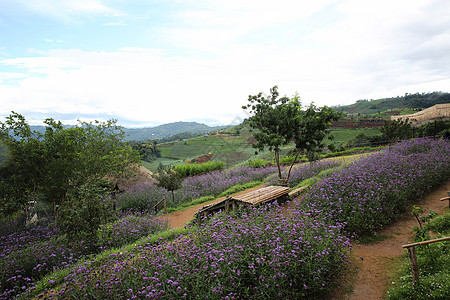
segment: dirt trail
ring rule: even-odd
[[[166,215],[161,218],[168,220],[170,228],[181,228],[193,218],[195,213],[204,206],[219,202],[225,199],[227,197],[222,197],[194,206],[190,207],[185,210],[172,213]],[[233,194],[233,196],[256,190],[265,187],[262,185],[249,189]]]
[[[351,293],[346,295],[336,296],[333,299],[383,299],[389,284],[393,284],[389,281],[398,270],[398,267],[401,261],[399,258],[404,252],[402,245],[411,243],[414,237],[413,228],[418,225],[417,221],[412,214],[408,214],[389,227],[379,232],[378,235],[383,236],[387,236],[388,238],[375,244],[369,245],[354,244],[353,249],[354,260],[359,262],[359,268],[354,281]],[[448,205],[448,201],[440,201],[440,198],[447,197],[447,191],[450,190],[450,180],[446,180],[448,181],[415,205],[420,206],[426,214],[431,210],[441,214]]]

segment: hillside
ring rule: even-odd
[[[436,104],[450,103],[450,93],[438,92],[432,92],[434,93],[410,94],[406,94],[402,96],[372,100],[359,100],[355,103],[350,105],[333,107],[337,110],[346,113],[358,113],[364,115],[368,115],[387,112],[392,110],[401,109],[408,109],[419,110],[431,107]],[[410,111],[405,113],[411,113]]]

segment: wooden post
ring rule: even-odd
[[[163,198],[164,210],[165,215],[167,212],[166,205],[166,201],[164,196]]]
[[[225,213],[228,214],[229,214],[230,207],[230,203],[228,202],[231,200],[226,200],[225,205]]]
[[[410,246],[412,247],[408,247],[408,253],[411,265],[412,272],[413,278],[413,285],[414,285],[418,284],[419,280],[419,270],[417,262],[416,252],[415,250],[415,246]]]
[[[233,211],[235,212],[237,207],[236,206],[236,201],[233,201],[232,206]]]

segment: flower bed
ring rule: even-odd
[[[444,140],[424,139],[417,139],[398,144],[391,149],[376,153],[356,161],[329,175],[315,185],[305,199],[306,205],[305,210],[317,215],[321,215],[330,222],[345,223],[347,231],[360,235],[368,235],[388,224],[402,213],[411,202],[418,199],[448,178],[450,174],[450,143]]]
[[[210,299],[227,298],[283,298],[296,299],[317,297],[331,290],[336,279],[346,265],[348,250],[350,246],[347,238],[340,235],[340,227],[330,225],[318,220],[314,220],[293,212],[288,216],[274,206],[271,210],[257,209],[241,214],[239,218],[225,215],[216,216],[193,233],[178,237],[175,241],[137,246],[132,251],[113,254],[97,264],[100,268],[80,267],[66,278],[66,282],[56,293],[63,298],[106,298],[110,299],[129,298],[157,298],[168,299],[189,298]]]

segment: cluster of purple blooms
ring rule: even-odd
[[[307,195],[301,205],[304,210],[337,223],[345,223],[346,230],[357,235],[369,235],[391,222],[400,214],[406,211],[411,202],[417,200],[448,178],[450,174],[450,142],[443,140],[424,138],[407,141],[396,145],[389,149],[367,156],[337,170],[317,183]]]
[[[267,180],[267,184],[277,184],[277,170],[276,166],[260,168],[254,168],[247,166],[238,167],[226,170],[209,172],[209,173],[186,178],[182,183],[182,187],[174,192],[174,201],[170,192],[165,189],[154,184],[136,186],[122,194],[118,197],[119,205],[122,209],[127,209],[141,211],[149,210],[154,205],[164,197],[168,201],[167,205],[170,207],[175,207],[192,200],[206,196],[216,196],[236,185],[257,181],[262,181]],[[315,176],[323,170],[336,167],[343,163],[340,159],[322,161],[310,164],[308,163],[295,166],[292,170],[288,184],[292,187],[304,180]],[[282,172],[286,173],[286,169]]]
[[[121,218],[114,222],[102,225],[98,231],[96,240],[92,241],[83,240],[72,242],[60,236],[57,227],[40,226],[28,228],[22,231],[0,236],[0,299],[7,299],[12,298],[28,289],[33,289],[34,282],[53,271],[74,265],[77,261],[92,253],[94,247],[96,252],[122,246],[135,241],[144,236],[150,235],[168,228],[166,223],[162,220],[147,216],[128,215]]]
[[[242,212],[237,216],[221,214],[213,217],[198,228],[185,235],[180,235],[174,240],[139,245],[127,252],[117,252],[95,263],[97,267],[82,266],[65,278],[65,284],[53,295],[63,298],[114,299],[159,298],[168,299],[189,298],[212,299],[269,298],[302,299],[318,297],[331,290],[337,278],[347,265],[348,252],[351,247],[348,238],[341,234],[341,228],[302,215],[297,211],[288,212],[274,205],[270,207],[265,207]]]

